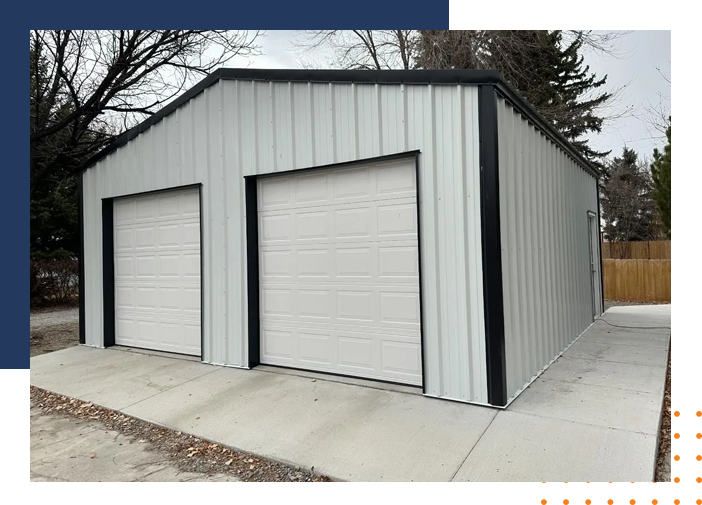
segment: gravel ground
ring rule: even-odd
[[[58,308],[38,310],[30,310],[30,357],[55,351],[79,344],[79,319],[77,306],[68,308]]]
[[[328,477],[315,473],[313,468],[308,470],[275,462],[253,455],[233,450],[225,446],[213,443],[188,434],[161,427],[93,404],[52,393],[42,389],[30,386],[30,398],[33,411],[39,409],[44,416],[60,416],[82,420],[86,423],[98,423],[111,432],[115,432],[132,441],[143,445],[145,449],[159,455],[156,462],[176,467],[178,471],[189,475],[200,475],[203,480],[213,480],[207,476],[217,476],[217,481],[229,476],[236,480],[262,482],[330,482]],[[110,458],[109,453],[117,451],[117,437],[114,437],[114,447],[104,457]],[[94,459],[98,455],[94,453],[88,456]],[[198,477],[191,477],[187,480],[192,480]]]
[[[170,459],[147,449],[147,444],[113,430],[108,430],[100,421],[90,421],[69,416],[44,413],[40,407],[33,405],[30,410],[30,482],[228,482],[241,480],[234,475],[218,473],[208,474],[181,471]]]

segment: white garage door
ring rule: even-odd
[[[308,369],[417,385],[421,385],[421,355],[416,184],[414,159],[318,170],[260,179],[258,185],[260,283],[261,363]]]
[[[199,190],[192,189],[171,191],[114,200],[115,302],[116,319],[115,344],[200,356],[201,348],[200,230]]]

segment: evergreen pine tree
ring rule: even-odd
[[[604,224],[603,230],[605,237],[608,241],[630,241],[655,240],[658,235],[658,218],[656,206],[652,196],[650,176],[646,170],[646,163],[639,163],[637,153],[631,149],[624,147],[621,157],[615,157],[603,170],[602,192],[601,201]]]
[[[588,159],[601,169],[604,168],[603,160],[610,152],[598,152],[590,147],[585,135],[592,132],[601,132],[603,118],[598,115],[598,108],[607,103],[613,95],[598,90],[606,83],[607,77],[599,78],[585,65],[582,53],[583,41],[581,33],[566,45],[561,31],[530,30],[489,31],[421,31],[419,40],[417,63],[421,68],[435,68],[496,69],[549,121]]]
[[[651,165],[652,178],[653,184],[653,197],[658,207],[660,213],[662,224],[666,231],[669,238],[671,237],[671,127],[669,126],[666,131],[667,143],[662,153],[656,148],[653,154],[654,161]]]

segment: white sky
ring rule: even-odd
[[[598,76],[608,75],[606,87],[608,91],[621,90],[616,101],[607,112],[620,117],[609,122],[602,133],[591,137],[591,144],[598,150],[612,150],[612,155],[619,155],[625,145],[634,149],[642,156],[650,157],[654,147],[661,147],[664,143],[663,139],[651,137],[658,134],[648,126],[646,119],[649,115],[647,109],[661,105],[670,111],[671,87],[658,70],[670,78],[671,54],[671,31],[632,31],[622,36],[619,42],[616,57],[600,54],[590,51],[585,53],[585,61]],[[296,31],[268,31],[260,42],[264,54],[251,58],[248,62],[244,59],[229,62],[227,66],[249,66],[259,68],[302,68],[293,44],[296,35]],[[318,60],[323,63],[326,55],[320,54]]]

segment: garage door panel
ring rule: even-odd
[[[170,192],[150,194],[115,200],[114,204],[115,278],[115,317],[116,321],[115,340],[116,344],[196,355],[200,355],[201,327],[200,251],[199,194],[197,188]]]
[[[418,293],[407,293],[392,291],[381,291],[379,295],[380,302],[379,306],[380,310],[380,323],[384,325],[402,324],[415,325],[419,326],[420,322],[420,306]]]
[[[388,278],[398,282],[405,281],[413,283],[417,283],[419,278],[418,259],[419,257],[417,245],[399,245],[395,246],[378,247],[378,274],[380,279]]]
[[[266,360],[280,364],[289,364],[293,363],[297,360],[296,345],[296,341],[291,330],[287,330],[280,328],[267,328],[261,327],[261,354],[262,360]]]
[[[351,290],[347,288],[336,290],[337,312],[337,321],[345,321],[358,322],[362,324],[374,321],[374,298],[372,290],[358,289]]]
[[[367,373],[373,373],[376,367],[374,365],[374,340],[369,336],[355,336],[340,334],[337,339],[338,343],[337,360],[341,370],[349,371],[351,369],[362,369]]]
[[[361,240],[370,240],[374,235],[373,231],[372,210],[368,207],[352,207],[334,210],[334,231],[333,238],[339,240],[346,240],[350,239]]]
[[[115,250],[117,253],[124,252],[128,252],[135,248],[133,237],[135,231],[131,228],[117,228],[115,231],[116,236],[115,245]]]
[[[128,257],[119,257],[115,258],[115,280],[118,281],[125,278],[131,278],[135,276],[135,264],[136,258],[130,256]]]
[[[301,175],[296,178],[292,179],[292,184],[296,184],[293,193],[295,196],[295,204],[300,205],[316,205],[329,203],[328,177],[327,173],[320,172],[311,174]]]
[[[372,247],[341,247],[335,248],[336,278],[345,281],[349,279],[356,279],[363,278],[366,282],[374,276],[375,271],[373,258],[374,256]]]
[[[271,279],[289,279],[295,276],[293,268],[295,264],[293,260],[293,252],[289,250],[272,250],[268,251],[262,251],[259,266],[262,278],[266,280]]]
[[[269,364],[383,380],[406,383],[413,385],[421,385],[421,347],[419,336],[412,338],[383,334],[376,334],[366,331],[350,331],[346,329],[315,329],[264,325],[261,329],[261,361]]]
[[[350,199],[357,199],[361,198],[368,199],[372,196],[370,192],[372,185],[370,178],[371,174],[368,167],[364,167],[345,169],[338,169],[333,172],[331,176],[333,180],[333,198],[337,201],[347,201]]]
[[[290,206],[290,180],[286,179],[272,178],[266,178],[259,181],[259,195],[258,200],[259,210],[267,210]]]
[[[156,220],[158,207],[156,195],[143,196],[145,197],[136,198],[136,211],[135,222],[152,221]]]
[[[113,202],[113,219],[115,227],[124,224],[132,224],[135,220],[135,205],[136,203],[134,199],[120,199]]]
[[[421,385],[421,352],[416,187],[414,161],[402,161],[267,178],[259,181],[259,256],[261,321],[261,362]]]
[[[169,194],[159,195],[157,202],[158,202],[158,218],[175,218],[180,217],[183,213],[181,210],[181,196],[175,193]]]
[[[290,252],[297,258],[296,278],[301,279],[306,278],[319,281],[320,278],[331,279],[334,275],[334,267],[335,263],[331,251],[327,248],[320,249],[300,248]]]
[[[380,205],[376,209],[377,221],[377,237],[380,239],[400,239],[405,240],[417,237],[417,211],[415,203],[407,203],[403,201],[399,203],[391,203]]]
[[[181,234],[181,247],[186,248],[193,248],[199,251],[201,243],[200,236],[200,225],[199,219],[191,222],[184,222],[180,225],[179,230]],[[161,245],[171,245],[169,244],[158,244]]]
[[[416,193],[416,173],[415,168],[411,163],[403,162],[393,162],[379,165],[376,178],[377,184],[377,196],[383,196],[402,197],[411,196]]]
[[[267,246],[259,248],[261,274],[268,282],[291,281],[302,283],[329,283],[355,283],[360,282],[373,284],[384,283],[397,283],[418,285],[419,273],[418,265],[419,253],[416,241],[391,241],[386,243],[374,242],[360,242],[349,244]]]
[[[269,316],[279,316],[292,319],[294,310],[293,307],[293,289],[287,289],[263,288],[262,291],[261,302],[261,312],[264,317]]]
[[[334,340],[328,332],[298,331],[298,337],[299,345],[298,358],[299,362],[304,364],[333,366],[332,357],[336,346]]]
[[[298,287],[296,299],[298,303],[298,311],[296,315],[299,319],[303,320],[310,319],[330,322],[336,319],[336,315],[335,304],[333,303],[335,294],[331,289],[306,289]]]
[[[381,369],[388,372],[413,375],[421,374],[421,351],[419,345],[385,340],[381,345],[381,360],[382,362]]]
[[[141,278],[156,278],[156,257],[152,255],[145,255],[143,256],[136,256],[136,277]]]
[[[291,237],[293,216],[286,214],[272,214],[268,215],[260,216],[259,223],[259,233],[261,244],[269,244],[290,243]]]
[[[356,203],[389,200],[404,198],[416,199],[416,178],[414,164],[403,160],[383,163],[365,164],[359,167],[317,171],[276,177],[264,177],[259,182],[258,212],[325,207],[331,205],[347,205]]]
[[[321,210],[316,209],[312,210],[301,210],[294,213],[295,225],[293,229],[296,241],[300,243],[319,241],[325,242],[329,240],[329,231],[333,225],[330,222],[332,215],[328,210]]]

